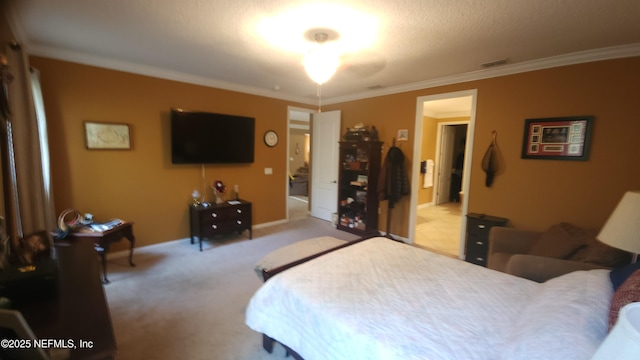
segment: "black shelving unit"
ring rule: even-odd
[[[340,165],[338,189],[338,221],[337,228],[341,230],[364,236],[379,234],[378,229],[378,215],[379,201],[377,191],[378,178],[380,173],[382,142],[376,141],[341,141],[340,146]]]

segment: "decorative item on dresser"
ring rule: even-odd
[[[489,243],[488,239],[490,230],[492,227],[499,226],[505,226],[509,219],[504,218],[474,213],[469,213],[467,216],[467,235],[465,251],[465,261],[486,267],[487,265],[487,258]]]
[[[378,214],[379,200],[376,192],[380,170],[382,142],[372,141],[341,141],[339,145],[341,165],[339,169],[338,192],[338,219],[337,229],[346,231],[363,236],[367,235],[378,234]]]
[[[220,204],[224,202],[224,197],[223,199],[224,194],[226,191],[226,186],[221,180],[217,180],[213,182],[211,186],[216,200],[215,199],[216,204]]]
[[[217,235],[227,234],[236,231],[240,233],[245,230],[249,230],[249,239],[252,239],[252,203],[244,200],[239,199],[227,201],[219,204],[212,204],[206,203],[197,206],[189,205],[190,217],[190,234],[191,244],[194,244],[194,237],[198,237],[200,251],[202,251],[202,242],[203,238],[211,238]]]

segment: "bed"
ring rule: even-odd
[[[607,270],[578,271],[553,279],[541,284],[433,253],[426,250],[380,237],[355,243],[298,265],[269,278],[253,296],[247,308],[245,321],[250,328],[264,335],[264,348],[270,351],[270,340],[275,339],[293,353],[295,357],[308,360],[323,359],[589,359],[606,336],[610,300],[613,293]]]

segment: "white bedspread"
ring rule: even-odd
[[[576,272],[542,284],[494,271],[383,238],[374,238],[326,255],[286,271],[267,281],[252,298],[246,312],[246,322],[248,326],[289,346],[307,360],[347,359],[588,359],[606,335],[608,307],[612,292],[606,270],[597,270]]]

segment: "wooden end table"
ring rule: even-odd
[[[70,234],[70,236],[80,240],[89,240],[94,241],[95,248],[98,252],[101,258],[103,274],[103,283],[105,284],[109,283],[107,276],[107,265],[106,256],[112,243],[120,241],[122,238],[126,238],[130,243],[129,263],[132,267],[136,265],[133,262],[133,252],[135,245],[135,237],[133,233],[133,223],[129,222],[125,222],[109,230],[102,232],[95,231],[89,232],[75,232]]]

